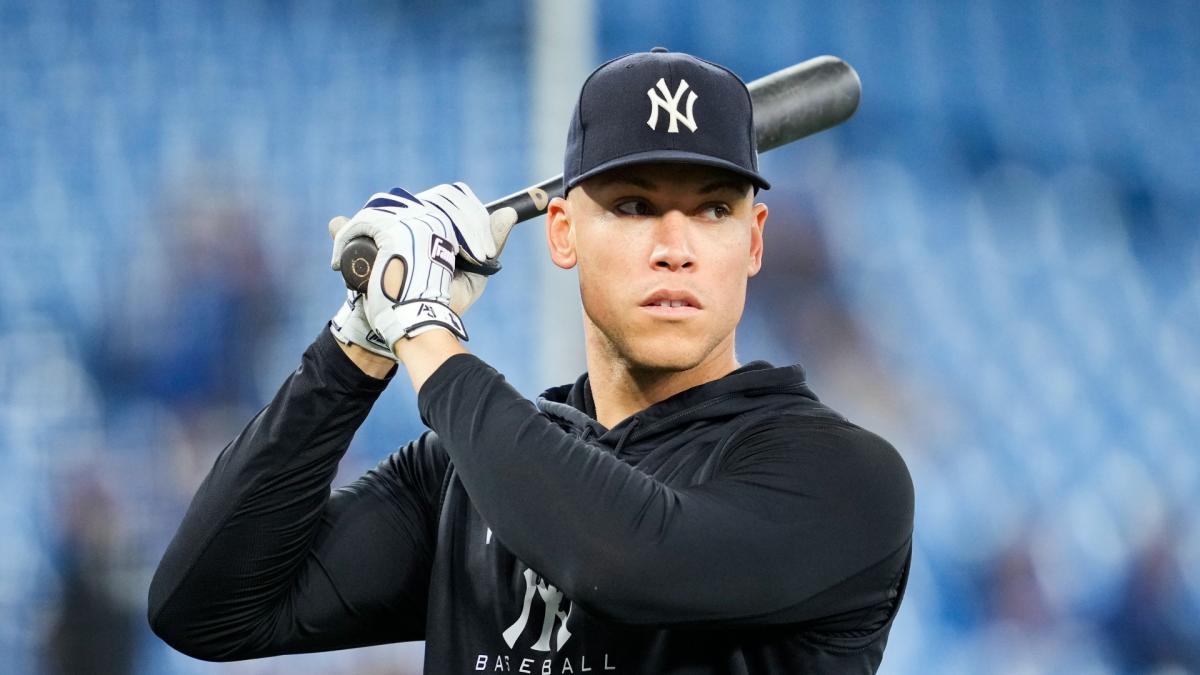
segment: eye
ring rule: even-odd
[[[712,203],[701,208],[699,212],[704,218],[711,220],[721,220],[732,215],[732,210],[727,204],[721,203]]]
[[[619,201],[614,207],[614,210],[624,215],[633,216],[648,216],[653,214],[653,210],[648,202],[639,198],[630,198]]]

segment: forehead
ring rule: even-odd
[[[616,168],[586,179],[580,185],[590,192],[604,191],[609,188],[635,187],[650,191],[683,192],[702,194],[717,192],[734,192],[738,194],[749,194],[752,184],[746,178],[725,169],[696,164],[670,163],[650,163]]]

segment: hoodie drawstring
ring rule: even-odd
[[[626,442],[630,437],[633,430],[638,424],[640,422],[640,418],[634,417],[620,438],[614,449],[614,454],[619,456],[622,449]]]

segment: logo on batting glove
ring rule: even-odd
[[[430,257],[432,261],[442,266],[448,271],[453,273],[455,266],[455,252],[453,244],[448,240],[434,233],[431,237],[431,242]]]

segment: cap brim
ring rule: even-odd
[[[729,161],[707,155],[684,151],[658,149],[644,152],[634,153],[610,160],[594,167],[572,179],[570,183],[564,186],[564,194],[584,180],[616,168],[645,164],[656,163],[696,164],[724,169],[746,178],[757,188],[770,189],[770,184],[760,174]]]

